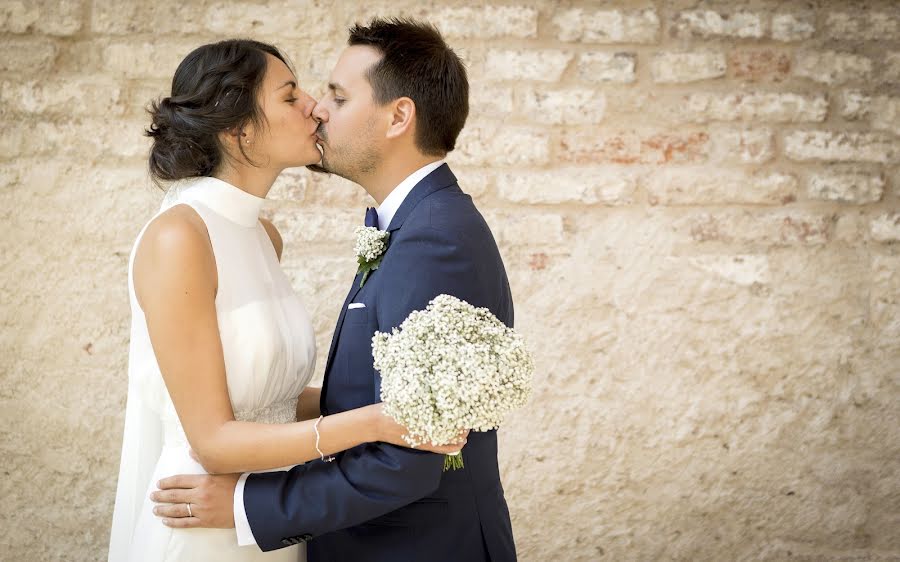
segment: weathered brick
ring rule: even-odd
[[[514,213],[489,211],[484,213],[487,222],[496,238],[499,245],[504,246],[513,246],[522,245],[531,246],[554,245],[563,243],[566,238],[566,232],[564,220],[561,214],[524,211],[519,211]]]
[[[844,92],[841,98],[842,103],[841,110],[842,117],[849,120],[856,120],[867,119],[873,129],[887,131],[900,135],[900,97],[893,97],[880,95],[872,96],[858,90],[849,90]]]
[[[499,127],[487,123],[466,127],[462,132],[457,143],[457,149],[449,155],[451,160],[466,165],[482,165],[486,164],[497,165],[538,165],[546,163],[549,159],[549,143],[545,131],[521,127]]]
[[[189,42],[180,40],[176,42],[161,41],[156,43],[145,42],[141,43],[116,42],[107,46],[104,52],[104,65],[107,70],[121,73],[129,77],[148,77],[171,78],[180,63],[186,55],[199,46],[196,42]]]
[[[822,172],[814,175],[810,178],[808,186],[808,196],[813,199],[819,199],[859,204],[873,203],[881,200],[883,194],[885,182],[881,175],[859,172]]]
[[[828,102],[824,95],[804,95],[789,93],[760,93],[736,94],[696,93],[688,95],[684,111],[687,118],[696,122],[721,121],[811,122],[819,122],[824,120],[827,114]]]
[[[869,95],[859,90],[846,90],[841,95],[841,107],[840,111],[843,118],[849,120],[859,120],[867,117],[871,108],[872,97]]]
[[[0,32],[19,33],[40,33],[58,36],[69,36],[81,30],[82,22],[83,2],[79,0],[34,0],[22,1],[14,0],[5,2],[0,7]]]
[[[492,50],[487,53],[485,73],[486,77],[493,80],[529,80],[551,82],[558,81],[573,57],[573,53],[557,50]]]
[[[629,83],[634,82],[637,54],[621,52],[616,53],[594,52],[588,52],[580,55],[578,59],[578,74],[580,79],[587,82],[610,82]]]
[[[595,11],[580,9],[569,9],[554,15],[553,22],[557,30],[557,38],[563,41],[578,41],[592,43],[650,43],[655,41],[660,27],[659,17],[654,9],[646,9],[637,11],[601,10]]]
[[[786,53],[770,49],[758,50],[760,49],[746,50],[741,49],[732,51],[727,58],[731,76],[737,79],[753,82],[771,82],[776,83],[784,81],[789,75],[791,68],[791,57]]]
[[[755,173],[705,167],[671,168],[654,171],[647,179],[644,185],[648,195],[648,201],[654,205],[699,205],[746,204],[779,205],[796,200],[798,182],[795,177],[789,174],[759,171]]]
[[[509,87],[487,86],[482,86],[471,90],[470,91],[469,105],[471,114],[498,115],[505,115],[510,113],[514,110],[513,95],[513,89]]]
[[[25,82],[13,81],[0,81],[0,99],[6,107],[16,112],[25,113],[75,115],[121,115],[125,108],[120,82],[101,78],[86,78],[77,76],[68,78],[55,78],[47,80],[33,80]]]
[[[279,207],[273,210],[271,215],[273,222],[277,223],[286,248],[303,246],[310,242],[325,242],[351,248],[354,240],[353,228],[360,223],[359,214],[349,210],[337,210],[333,208],[322,208],[310,206],[295,207]]]
[[[815,32],[815,13],[798,14],[786,13],[776,13],[772,19],[772,35],[773,39],[784,42],[801,41],[809,38],[813,36]]]
[[[852,81],[864,80],[870,76],[873,66],[872,60],[867,57],[850,53],[844,53],[833,51],[817,51],[798,54],[795,69],[795,75],[805,77],[817,82],[827,84],[841,84]]]
[[[880,242],[900,242],[900,213],[896,212],[887,212],[879,215],[871,220],[870,227],[870,234],[873,240]]]
[[[329,10],[315,4],[307,4],[301,7],[288,0],[279,2],[267,2],[263,4],[243,2],[220,2],[210,6],[201,20],[206,30],[216,33],[229,36],[251,35],[257,37],[264,37],[271,42],[273,36],[281,36],[295,39],[328,39],[338,30],[337,21]],[[346,35],[341,28],[341,39]]]
[[[760,38],[764,36],[766,31],[764,15],[740,11],[728,14],[710,10],[688,10],[674,15],[671,26],[673,36],[681,38],[690,38],[694,37],[707,38],[723,37],[742,38]]]
[[[900,159],[900,144],[890,136],[876,133],[823,131],[796,131],[786,135],[784,141],[785,153],[789,158],[799,161],[813,161],[817,160],[840,161],[894,162]]]
[[[362,208],[372,205],[372,200],[362,188],[346,179],[330,174],[325,174],[303,170],[297,170],[287,177],[282,190],[277,194],[282,201],[297,202],[302,201],[303,206],[312,205],[319,205],[323,207],[342,209]]]
[[[562,160],[579,163],[632,164],[650,164],[693,163],[705,161],[709,150],[709,135],[704,132],[640,132],[636,131],[616,132],[581,131],[562,135],[560,147]]]
[[[683,83],[710,79],[725,76],[726,64],[724,53],[702,52],[680,53],[671,52],[654,54],[651,64],[651,73],[655,82],[660,83]]]
[[[140,121],[120,119],[108,120],[94,117],[53,122],[45,121],[34,123],[22,120],[1,127],[5,134],[0,137],[0,154],[7,157],[36,154],[67,155],[95,158],[104,156],[141,157],[146,155],[149,145],[149,139],[144,138],[143,131],[147,125],[145,120]]]
[[[454,174],[458,179],[459,185],[464,192],[477,199],[484,196],[489,192],[493,192],[496,185],[496,174],[485,167],[470,167],[459,165],[454,165],[453,170]]]
[[[768,256],[755,254],[739,254],[735,255],[701,255],[688,258],[689,263],[699,269],[740,286],[749,287],[758,286],[770,283],[772,277],[770,267],[770,260]]]
[[[278,177],[267,195],[267,199],[273,202],[287,201],[296,202],[302,202],[305,198],[311,182],[311,176],[315,173],[303,168],[292,168],[282,172]]]
[[[521,92],[521,112],[528,118],[542,123],[557,124],[568,124],[599,123],[603,118],[606,106],[606,100],[603,94],[597,90],[580,88],[576,89],[550,90],[541,88]]]
[[[836,219],[835,215],[798,211],[783,211],[759,213],[746,210],[729,210],[712,213],[701,213],[687,217],[679,222],[678,229],[687,233],[691,239],[697,242],[752,243],[780,246],[785,245],[820,245],[828,242]]]
[[[532,7],[514,6],[483,6],[479,7],[447,7],[430,14],[427,19],[438,27],[447,38],[496,38],[505,36],[523,38],[532,38],[537,36],[538,11]]]
[[[896,349],[896,342],[900,341],[900,255],[893,253],[888,255],[878,254],[872,254],[869,276],[868,307],[867,321],[878,336],[874,344],[882,343],[888,349]],[[900,240],[895,233],[893,239],[885,242]]]
[[[771,129],[749,129],[747,130],[726,130],[714,132],[711,136],[711,160],[723,163],[760,164],[772,160],[774,156],[774,135]]]
[[[872,106],[872,110],[869,115],[871,125],[874,129],[888,131],[896,135],[900,136],[900,97],[877,96],[873,101]]]
[[[181,0],[155,0],[151,2],[123,2],[119,0],[92,0],[91,19],[91,32],[115,35],[126,35],[136,33],[151,33],[159,35],[197,33],[204,31],[204,21],[206,17],[206,2],[185,2]]]
[[[59,48],[53,40],[25,38],[11,38],[0,41],[0,52],[4,52],[4,56],[0,57],[0,71],[23,71],[35,77],[42,73],[52,69],[59,53]]]
[[[563,168],[550,171],[526,171],[504,174],[497,178],[497,184],[500,196],[511,202],[535,204],[576,203],[614,205],[624,205],[632,202],[637,180],[633,172],[612,167],[592,167],[590,168]]]
[[[124,96],[126,105],[126,114],[136,117],[145,119],[149,122],[149,117],[146,111],[152,101],[170,94],[171,86],[171,79],[160,78],[152,80],[131,81],[127,90],[127,95]]]
[[[885,41],[900,39],[900,16],[897,12],[857,10],[853,12],[831,12],[827,14],[824,27],[827,37],[836,40],[862,40]]]
[[[889,81],[900,82],[900,52],[892,52],[885,55],[884,62],[884,78]]]

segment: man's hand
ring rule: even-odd
[[[234,493],[240,474],[225,474],[221,475],[179,475],[163,479],[158,484],[160,490],[152,493],[150,499],[159,504],[154,509],[154,514],[163,518],[163,524],[175,528],[234,528],[234,515],[233,511]]]

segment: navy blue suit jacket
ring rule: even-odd
[[[259,546],[266,551],[307,541],[309,562],[378,561],[403,562],[514,561],[516,557],[510,519],[498,471],[496,432],[471,433],[463,453],[465,469],[443,473],[443,456],[380,443],[365,444],[339,454],[333,463],[314,461],[283,472],[252,474],[245,483],[244,500],[249,523]],[[487,307],[505,324],[513,325],[513,307],[506,273],[491,231],[469,196],[462,192],[448,166],[443,164],[420,182],[405,199],[388,228],[392,237],[379,269],[372,273],[361,290],[358,274],[341,311],[327,360],[321,406],[324,414],[335,413],[380,402],[380,375],[373,367],[371,340],[376,331],[389,332],[415,310],[422,310],[433,297],[446,292],[479,307]],[[350,302],[366,304],[364,308],[346,309]]]

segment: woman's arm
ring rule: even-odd
[[[152,345],[168,391],[191,446],[206,469],[214,473],[262,470],[302,463],[320,457],[315,447],[316,437],[313,420],[287,424],[265,424],[235,421],[227,390],[223,351],[219,336],[215,305],[217,282],[215,260],[204,223],[190,207],[178,205],[151,222],[139,245],[134,261],[134,283],[138,301],[145,315]],[[319,425],[320,449],[328,455],[371,441],[397,442],[400,438],[397,426],[381,413],[379,404],[326,417]]]
[[[296,417],[297,421],[309,420],[318,418],[321,414],[320,405],[321,387],[307,387],[302,392],[298,398],[296,413]]]

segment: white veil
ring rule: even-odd
[[[146,320],[135,296],[132,272],[134,257],[138,243],[146,229],[146,225],[138,236],[131,253],[128,268],[128,278],[132,317],[128,370],[128,386],[122,449],[110,538],[108,562],[120,562],[127,559],[141,509],[147,499],[154,470],[160,456],[163,442],[163,424],[161,414],[167,399],[167,394],[147,333]],[[158,215],[177,203],[183,185],[179,182],[169,188]]]

